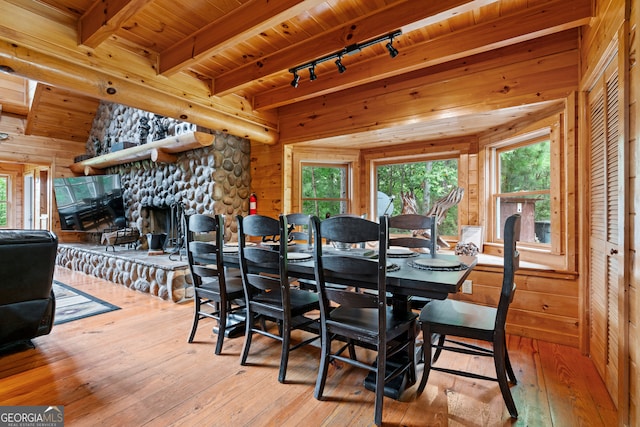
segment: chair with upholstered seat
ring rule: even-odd
[[[240,265],[247,310],[247,319],[254,319],[246,322],[245,340],[241,358],[241,365],[246,365],[254,333],[280,341],[282,347],[278,380],[284,383],[286,374],[290,351],[303,346],[319,338],[318,332],[319,328],[317,318],[304,316],[310,312],[319,309],[319,301],[317,293],[300,289],[291,288],[288,273],[288,227],[285,215],[280,215],[279,220],[261,215],[251,215],[246,217],[238,216]],[[306,331],[312,335],[295,344],[291,344],[291,331],[298,329]],[[265,319],[278,323],[278,335],[264,328]],[[263,241],[258,245],[249,245],[250,239]],[[264,241],[273,237],[276,236],[276,241]],[[275,243],[275,245],[266,245],[266,243]]]
[[[504,271],[500,297],[497,308],[448,299],[428,302],[422,310],[419,318],[423,335],[423,349],[425,361],[424,370],[418,389],[418,395],[424,390],[431,370],[436,370],[477,379],[497,381],[508,410],[512,418],[517,418],[518,413],[509,388],[508,380],[515,384],[516,380],[507,351],[505,327],[508,309],[513,299],[516,286],[514,282],[515,272],[518,268],[519,254],[515,246],[520,234],[520,215],[515,214],[507,218],[504,228]],[[438,359],[443,350],[493,358],[496,371],[496,378],[480,375],[473,372],[457,370],[433,365]],[[456,337],[487,342],[491,344],[491,348],[484,347],[449,337]],[[431,339],[432,334],[439,334],[438,344],[432,344]],[[432,359],[432,348],[437,349]]]
[[[388,217],[382,216],[379,224],[359,217],[341,217],[335,216],[321,222],[316,216],[312,218],[313,227],[316,244],[314,252],[315,274],[320,301],[322,339],[321,362],[315,389],[315,397],[322,400],[330,363],[340,361],[373,372],[375,376],[375,393],[374,420],[377,425],[381,425],[385,384],[403,375],[407,375],[410,381],[414,381],[414,357],[416,314],[405,311],[398,313],[388,306],[385,298],[377,295],[386,295],[386,273],[387,263],[386,252],[388,237]],[[346,243],[375,242],[379,248],[377,258],[355,257],[348,251],[325,251],[320,243],[323,238]],[[355,347],[362,347],[377,352],[377,361],[372,364],[358,360],[355,353]],[[343,343],[337,351],[331,348],[335,340]],[[328,281],[348,286],[339,288],[329,285]],[[358,288],[375,289],[375,292],[358,292]]]
[[[186,230],[187,256],[194,287],[194,319],[188,342],[193,342],[198,326],[199,320],[206,318],[216,319],[218,323],[218,333],[215,354],[221,354],[225,335],[228,316],[243,309],[244,297],[241,277],[227,277],[223,263],[224,222],[221,215],[212,216],[201,214],[195,214],[188,217]]]

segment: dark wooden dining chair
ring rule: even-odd
[[[311,215],[300,213],[291,213],[285,215],[288,226],[288,238],[290,242],[301,243],[306,242],[307,249],[311,249],[313,244],[311,225]],[[310,290],[315,291],[316,287],[313,280],[297,278],[291,278],[289,282],[296,282],[301,289]]]
[[[356,257],[345,251],[324,251],[321,243],[316,245],[314,251],[315,274],[320,300],[320,313],[322,337],[321,360],[315,390],[315,398],[322,399],[330,363],[340,361],[375,373],[375,393],[374,420],[377,425],[381,424],[385,384],[403,375],[407,375],[410,381],[415,381],[414,347],[417,315],[411,312],[395,312],[380,295],[386,296],[386,275],[387,263],[386,252],[388,236],[388,217],[382,216],[379,224],[362,218],[354,217],[332,217],[323,221],[313,216],[312,221],[316,243],[325,237],[335,241],[350,243],[363,242],[376,242],[379,248],[377,258]],[[357,359],[355,350],[356,346],[366,348],[377,353],[377,361],[372,364]],[[335,340],[343,342],[336,352],[331,348]],[[358,288],[376,289],[374,293],[358,292]],[[348,286],[340,288],[329,286],[329,282]]]
[[[417,214],[403,214],[395,216],[389,217],[389,222],[390,234],[397,230],[401,233],[406,233],[406,235],[389,236],[389,246],[399,246],[414,249],[428,249],[431,255],[435,256],[438,248],[437,241],[437,224],[436,217]],[[428,238],[421,234],[413,231],[428,230],[430,237]]]
[[[390,231],[389,246],[398,246],[422,252],[424,250],[428,250],[431,256],[435,257],[438,249],[437,220],[435,216],[429,216],[417,214],[400,214],[400,215],[389,217],[389,225]],[[430,300],[423,297],[414,296],[410,298],[410,304],[413,309],[420,310]],[[399,235],[390,236],[396,231],[400,231]]]
[[[423,375],[417,391],[418,395],[424,390],[431,370],[435,370],[482,380],[497,381],[508,410],[512,418],[517,418],[518,413],[510,391],[508,380],[516,385],[516,379],[507,352],[505,326],[508,309],[513,299],[515,290],[514,276],[519,264],[519,254],[515,246],[520,234],[520,215],[516,214],[507,218],[504,228],[504,270],[500,298],[497,308],[448,299],[431,301],[422,310],[419,318],[423,335],[423,349],[425,361]],[[479,356],[493,357],[496,372],[495,378],[477,374],[472,372],[433,366],[443,350]],[[456,337],[487,342],[491,344],[491,349],[454,339]],[[438,344],[433,344],[430,338],[434,334],[439,334]],[[432,348],[436,349],[432,359]]]
[[[245,340],[241,358],[241,365],[245,365],[250,351],[253,335],[258,334],[280,341],[282,346],[278,380],[284,383],[290,351],[319,339],[319,322],[317,318],[304,316],[310,312],[319,309],[319,299],[317,293],[291,287],[288,272],[288,228],[285,215],[280,215],[279,220],[261,215],[251,215],[246,217],[238,216],[240,266],[246,303],[247,319],[254,319],[246,322]],[[295,344],[291,344],[291,330],[300,329],[311,333],[311,336]],[[277,245],[248,245],[250,239],[261,240],[266,236],[277,236]],[[278,335],[265,328],[266,320],[275,321],[278,326]]]
[[[288,226],[288,237],[289,241],[302,242],[306,242],[309,248],[311,247],[312,243],[310,225],[310,220],[311,216],[309,214],[297,213],[291,213],[286,215],[285,214]]]
[[[218,333],[215,354],[220,354],[223,346],[228,316],[243,309],[244,303],[244,295],[241,277],[227,277],[223,263],[224,222],[221,215],[210,216],[203,214],[195,214],[185,217],[187,224],[186,231],[187,257],[194,288],[194,319],[188,342],[193,342],[199,321],[205,318],[212,318],[218,320]]]

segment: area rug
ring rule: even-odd
[[[56,299],[56,305],[54,326],[72,321],[120,309],[119,307],[97,298],[63,283],[53,280],[53,288]]]

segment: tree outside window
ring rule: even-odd
[[[302,213],[313,215],[323,218],[340,214],[349,213],[350,208],[349,179],[348,181],[349,170],[347,164],[332,165],[314,164],[302,164]]]
[[[496,151],[497,157],[498,188],[494,196],[496,210],[497,236],[500,240],[506,218],[515,213],[520,213],[522,217],[520,241],[525,242],[547,244],[551,244],[551,208],[550,204],[551,182],[550,141],[546,139],[515,147],[506,147]]]
[[[0,227],[8,227],[9,222],[8,213],[8,209],[9,195],[8,191],[9,187],[9,176],[0,176]]]
[[[378,212],[393,216],[402,213],[403,204],[401,194],[406,193],[412,193],[416,201],[416,209],[418,214],[425,214],[433,205],[435,201],[446,195],[454,188],[458,186],[458,161],[454,159],[445,159],[405,163],[399,163],[378,165],[376,169],[378,197]],[[448,210],[444,219],[438,227],[438,234],[445,236],[458,236],[458,207],[454,206]],[[388,204],[391,198],[393,203]]]

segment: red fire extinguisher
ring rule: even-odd
[[[257,197],[255,193],[252,193],[249,198],[249,214],[252,215],[257,214]]]

